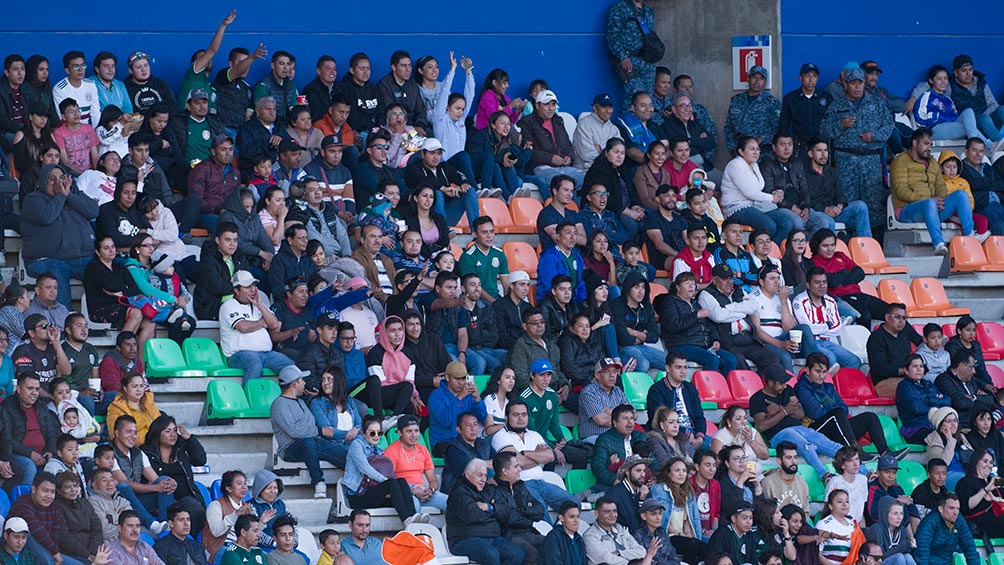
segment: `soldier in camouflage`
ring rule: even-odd
[[[862,200],[867,204],[873,228],[882,224],[886,214],[886,201],[888,192],[883,182],[882,159],[883,149],[893,130],[894,120],[883,101],[865,92],[864,71],[860,68],[852,68],[845,72],[845,95],[834,99],[820,126],[820,136],[831,139],[837,168],[848,201]]]
[[[654,11],[642,0],[620,0],[609,9],[608,14],[606,39],[608,50],[618,69],[618,76],[624,84],[623,111],[629,110],[632,96],[637,91],[648,92],[655,80],[655,64],[646,62],[637,54],[642,45],[642,34],[639,17],[649,30],[655,30]]]
[[[764,67],[757,65],[750,68],[748,75],[748,91],[732,97],[729,107],[724,128],[726,146],[730,153],[735,153],[739,136],[755,137],[761,145],[769,144],[777,129],[781,107],[780,101],[770,93],[765,91],[767,72]]]

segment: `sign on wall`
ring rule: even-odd
[[[767,71],[767,81],[765,89],[771,89],[773,76],[771,60],[770,35],[754,35],[750,36],[733,36],[732,43],[733,90],[747,90],[748,72],[752,66],[763,66]]]

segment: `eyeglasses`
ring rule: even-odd
[[[382,437],[384,434],[384,432],[379,430],[374,430],[376,431],[369,431],[368,434],[371,437]]]
[[[956,417],[948,417],[943,420],[943,421],[949,423],[958,423],[960,418]]]
[[[64,113],[62,114],[77,115],[81,114],[81,110],[78,108],[70,108],[62,112]]]
[[[86,64],[74,64],[69,67],[73,70],[85,70],[86,68]]]
[[[536,326],[540,326],[545,324],[546,323],[542,320],[538,320],[534,321],[531,321],[525,322],[529,325]]]
[[[350,342],[355,342],[357,338],[355,337],[339,337],[340,342],[341,341]]]
[[[390,117],[404,117],[407,115],[403,112],[392,112],[387,115]]]
[[[792,239],[792,243],[806,243],[808,239],[804,238],[794,238],[796,239]]]
[[[736,456],[730,457],[730,461],[742,462],[746,462],[749,460],[748,456],[744,455],[740,456]]]
[[[593,196],[591,195],[597,196],[602,198],[604,197],[608,197],[610,193],[605,191],[601,191],[603,192],[594,192],[589,195]]]
[[[374,149],[381,150],[385,150],[385,151],[390,149],[390,144],[374,144],[370,146],[370,147]]]

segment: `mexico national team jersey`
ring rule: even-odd
[[[768,298],[758,287],[750,293],[753,301],[757,304],[761,329],[772,337],[776,338],[784,332],[782,324],[782,309],[780,299],[776,293],[772,298]],[[791,306],[789,302],[789,311]]]

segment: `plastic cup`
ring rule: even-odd
[[[802,330],[789,330],[789,339],[797,344],[800,344],[802,340]]]
[[[88,378],[88,384],[89,388],[97,391],[101,391],[101,378]]]

